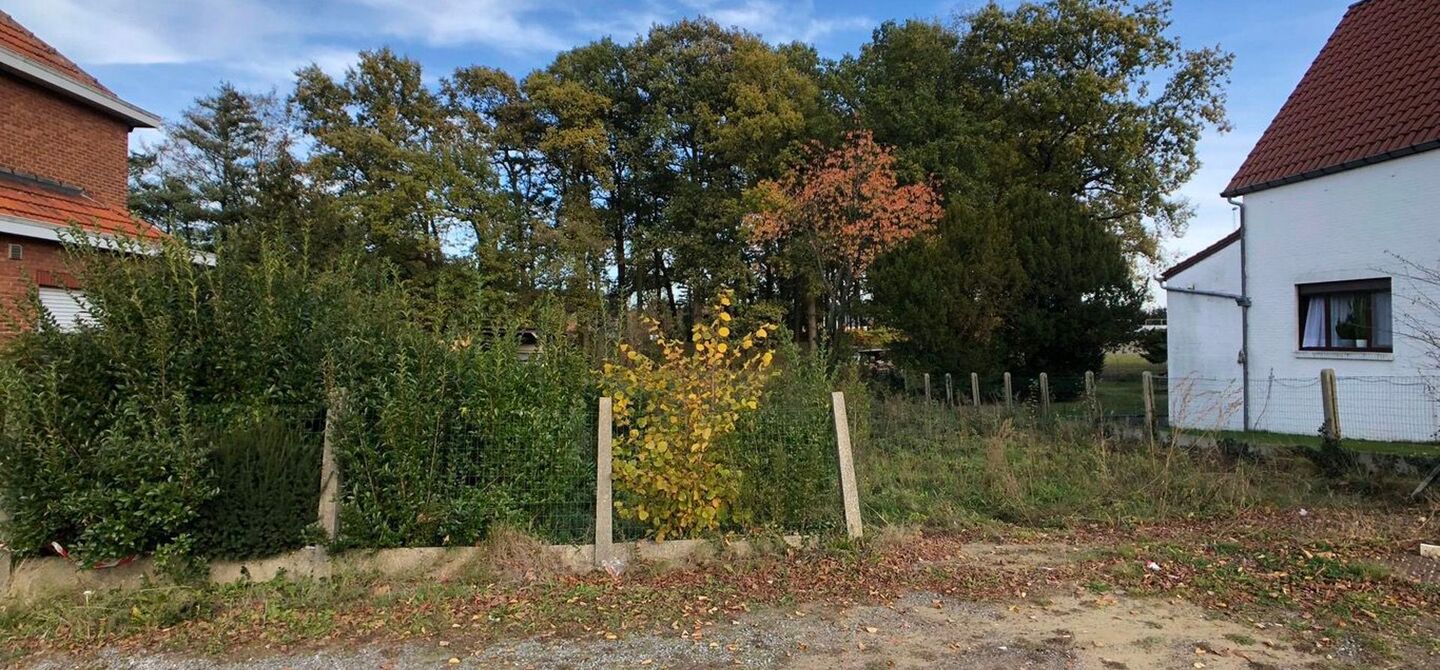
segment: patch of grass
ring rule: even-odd
[[[1252,646],[1258,643],[1255,638],[1248,635],[1237,633],[1228,633],[1222,636],[1228,640],[1236,644],[1243,646]]]
[[[1113,587],[1107,583],[1095,580],[1084,583],[1084,587],[1091,592],[1097,594],[1104,594],[1112,591]]]
[[[1104,435],[1083,421],[1039,421],[1023,410],[1010,415],[999,408],[950,408],[897,398],[874,401],[869,414],[858,417],[852,430],[864,517],[875,523],[944,530],[973,527],[995,522],[1052,529],[1090,521],[1116,523],[1223,515],[1266,506],[1344,506],[1361,502],[1352,490],[1317,475],[1309,462],[1286,453],[1259,461],[1235,461],[1216,451],[1144,444]],[[1387,484],[1372,481],[1371,488]]]
[[[1126,352],[1110,352],[1105,357],[1104,366],[1101,372],[1104,376],[1117,377],[1131,376],[1138,377],[1144,372],[1149,371],[1153,374],[1160,375],[1165,373],[1166,367],[1164,363],[1157,364],[1151,363],[1138,353]]]
[[[1397,442],[1351,439],[1343,439],[1340,445],[1345,449],[1357,452],[1401,456],[1430,457],[1440,457],[1440,443]],[[1259,446],[1284,447],[1302,447],[1319,450],[1324,440],[1318,435],[1297,435],[1258,431],[1219,431],[1214,435],[1218,439],[1230,439]]]
[[[1148,636],[1135,641],[1134,645],[1148,652],[1152,652],[1161,647],[1164,643],[1164,638],[1157,636]]]

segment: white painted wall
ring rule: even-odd
[[[1422,288],[1406,278],[1396,255],[1430,267],[1440,267],[1440,151],[1431,151],[1253,193],[1244,197],[1250,297],[1250,389],[1252,427],[1257,430],[1314,435],[1323,421],[1318,380],[1321,369],[1332,368],[1338,373],[1342,431],[1354,439],[1435,440],[1440,427],[1440,399],[1426,377],[1436,377],[1419,342],[1405,336],[1405,315],[1416,314],[1413,299]],[[1346,352],[1300,352],[1298,345],[1298,284],[1373,278],[1392,277],[1395,338],[1393,354]],[[1224,307],[1198,303],[1199,297],[1169,293],[1169,316],[1172,417],[1195,410],[1175,407],[1184,377],[1239,378],[1233,354],[1239,337],[1238,309],[1233,324],[1213,312]],[[1171,279],[1170,285],[1201,285],[1201,281],[1225,281],[1237,291],[1239,283],[1238,244],[1232,261],[1218,255]],[[1233,337],[1220,332],[1233,327]]]
[[[1241,370],[1239,356],[1241,348],[1241,307],[1233,300],[1218,297],[1187,294],[1172,290],[1167,292],[1167,360],[1169,419],[1172,426],[1205,430],[1240,430],[1244,428],[1241,412]],[[1172,277],[1166,284],[1172,288],[1194,289],[1233,294],[1240,294],[1240,244],[1235,242]]]
[[[1418,378],[1429,373],[1421,344],[1405,335],[1404,314],[1414,314],[1413,296],[1422,289],[1406,278],[1397,256],[1431,267],[1440,267],[1440,151],[1431,151],[1245,195],[1250,293],[1254,304],[1251,314],[1251,375],[1252,415],[1256,429],[1313,434],[1322,422],[1318,383],[1301,385],[1317,378],[1321,369],[1333,367],[1340,378],[1341,424],[1346,435],[1378,439],[1434,439],[1437,428],[1437,398]],[[1393,354],[1298,351],[1298,284],[1391,276],[1395,334]],[[1309,410],[1304,412],[1290,406],[1299,403]],[[1401,386],[1396,378],[1411,380]]]

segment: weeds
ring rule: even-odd
[[[1349,505],[1358,500],[1343,482],[1329,482],[1307,459],[1287,453],[1262,460],[1228,458],[1221,451],[1142,443],[1116,438],[1083,421],[1039,421],[1022,409],[1009,414],[993,408],[949,408],[899,399],[877,400],[871,416],[857,422],[855,447],[864,513],[872,523],[916,525],[932,529],[960,528],[994,521],[1038,527],[1060,527],[1082,522],[1124,523],[1180,517],[1206,517],[1265,507]],[[1371,482],[1370,489],[1383,487],[1385,482]]]

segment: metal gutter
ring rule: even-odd
[[[1329,166],[1305,171],[1284,177],[1251,184],[1224,191],[1220,194],[1235,205],[1233,198],[1255,192],[1321,177],[1436,149],[1440,149],[1440,139],[1435,139],[1396,149],[1382,153]]]
[[[1250,303],[1249,299],[1243,295],[1197,289],[1165,286],[1165,279],[1157,277],[1155,279],[1163,290],[1178,293],[1220,298],[1232,300],[1242,307],[1248,307]]]
[[[57,243],[78,243],[110,251],[122,251],[154,254],[160,251],[156,243],[138,238],[90,231],[23,219],[6,215],[0,215],[0,233]],[[214,267],[218,261],[213,253],[198,250],[190,250],[192,263]]]

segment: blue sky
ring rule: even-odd
[[[557,51],[610,34],[624,42],[654,23],[703,14],[778,41],[802,40],[815,44],[824,56],[836,57],[855,50],[882,20],[919,17],[947,19],[983,4],[983,0],[893,0],[887,3],[857,1],[701,0],[618,2],[614,0],[115,0],[6,0],[6,11],[129,101],[170,119],[224,79],[246,89],[287,91],[293,70],[312,61],[338,75],[353,61],[356,51],[388,45],[421,61],[433,78],[462,65],[487,64],[520,74],[548,63]],[[1174,0],[1174,32],[1189,46],[1219,45],[1237,55],[1228,97],[1233,133],[1207,135],[1199,146],[1203,169],[1180,191],[1198,207],[1185,235],[1165,243],[1169,261],[1200,249],[1234,228],[1235,215],[1218,195],[1340,19],[1351,0]]]

